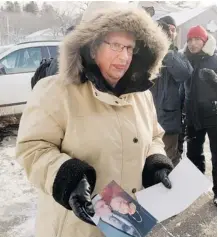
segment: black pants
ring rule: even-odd
[[[213,186],[214,184],[213,191],[216,196],[217,194],[217,127],[209,128],[196,131],[194,127],[189,127],[188,125],[187,132],[188,137],[187,148],[187,156],[199,169],[202,173],[205,173],[205,158],[203,150],[203,145],[205,141],[205,135],[208,134],[210,144],[210,148],[212,156],[212,166]]]

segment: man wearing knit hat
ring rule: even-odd
[[[214,38],[201,26],[195,26],[190,29],[187,35],[187,46],[185,53],[194,69],[191,80],[184,83],[183,89],[181,91],[184,96],[187,125],[187,134],[188,138],[187,147],[187,157],[198,167],[200,171],[205,172],[205,157],[203,153],[203,145],[205,141],[205,135],[208,135],[210,143],[210,148],[212,155],[212,164],[213,168],[212,171],[214,187],[213,186],[214,198],[214,204],[217,204],[217,151],[217,110],[216,106],[217,96],[217,89],[216,85],[217,77],[217,62],[216,43]]]
[[[192,27],[189,31],[187,37],[188,48],[191,54],[196,54],[200,53],[205,43],[207,42],[208,38],[208,34],[206,30],[201,26],[195,26],[197,27]]]
[[[175,20],[170,16],[165,16],[161,18],[160,17],[159,22],[163,22],[162,23],[167,25],[169,28],[169,33],[170,37],[169,37],[172,43],[171,45],[171,49],[174,49],[174,41],[177,35],[176,28],[177,28]]]
[[[172,25],[175,29],[175,21],[170,17],[165,17],[158,20],[158,24],[166,34],[172,43],[168,52],[163,61],[163,66],[159,77],[154,80],[155,83],[153,87],[150,89],[152,93],[158,117],[158,121],[165,131],[163,139],[165,146],[165,150],[168,156],[172,161],[175,167],[178,164],[181,158],[181,154],[178,148],[178,139],[179,135],[182,131],[182,120],[181,107],[181,103],[179,94],[179,90],[180,84],[191,77],[192,72],[192,68],[190,64],[186,58],[178,52],[177,48],[173,46],[173,41],[176,35],[175,31],[172,31]]]

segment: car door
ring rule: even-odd
[[[6,74],[4,75],[0,75],[0,107],[7,106],[25,104],[29,97],[31,90],[31,78],[39,65],[43,57],[43,51],[45,47],[30,47],[28,48],[20,49],[9,54],[0,60],[0,64],[4,67]]]

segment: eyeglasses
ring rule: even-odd
[[[118,43],[111,43],[106,41],[102,41],[105,43],[109,45],[112,50],[118,52],[122,52],[125,47],[127,49],[127,53],[130,55],[137,54],[139,50],[139,48],[130,46],[126,46]]]

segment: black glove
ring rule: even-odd
[[[204,68],[202,69],[200,69],[199,74],[200,79],[213,79],[211,80],[215,79],[216,81],[217,75],[212,69]]]
[[[173,188],[172,187],[171,181],[169,179],[168,174],[172,171],[168,170],[170,169],[164,168],[162,169],[161,169],[155,172],[154,177],[156,183],[158,183],[162,182],[165,187],[169,189]]]
[[[199,78],[204,81],[210,84],[212,85],[210,86],[215,86],[216,88],[217,80],[217,74],[212,70],[210,69],[204,68],[200,70],[199,73]]]
[[[147,157],[143,170],[142,175],[142,183],[144,188],[147,188],[158,183],[162,182],[167,188],[171,188],[171,182],[169,181],[168,174],[174,169],[172,161],[166,156],[162,154],[154,154]]]
[[[73,211],[76,216],[83,221],[89,224],[94,225],[95,225],[93,221],[91,220],[89,216],[91,216],[93,217],[95,213],[94,210],[91,200],[91,188],[89,183],[85,175],[84,175],[83,179],[80,181],[75,189],[71,194],[69,200],[69,204]]]

